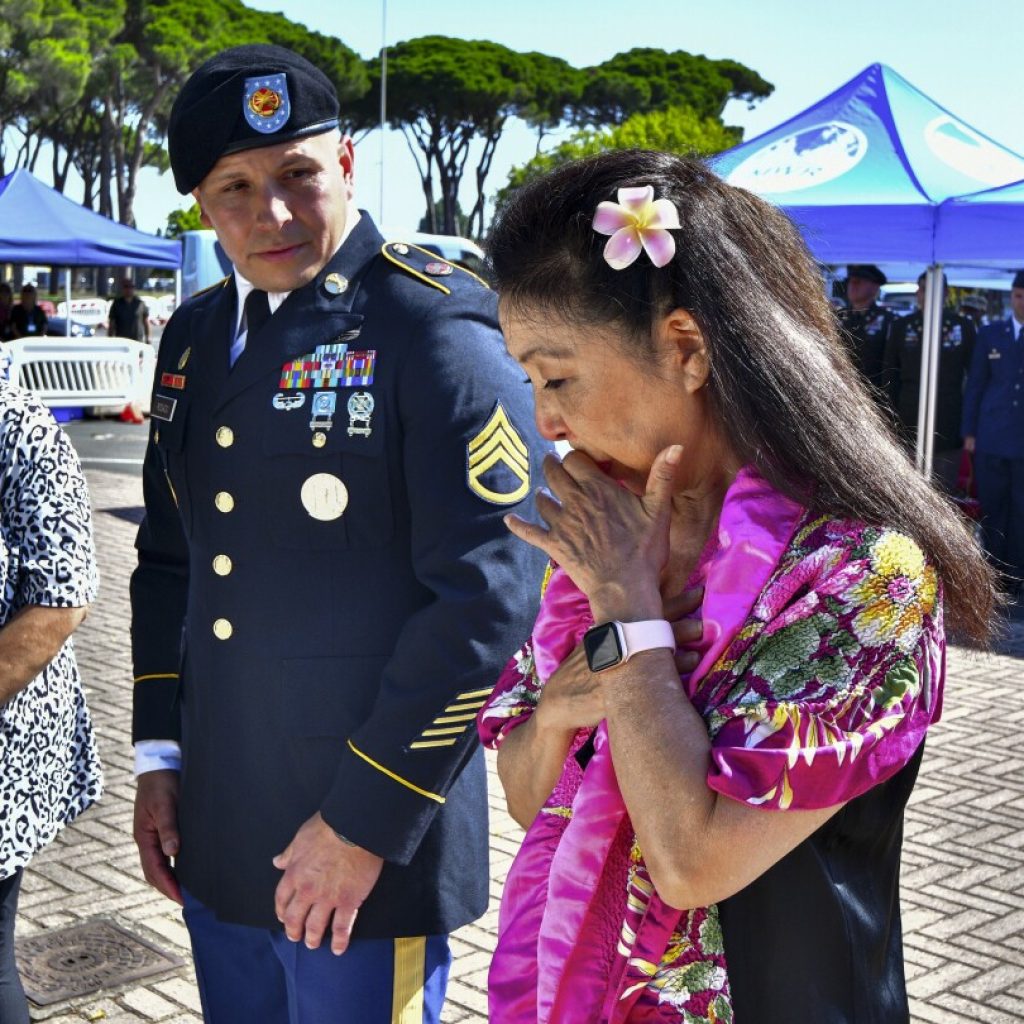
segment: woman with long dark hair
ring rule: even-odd
[[[484,742],[496,749],[510,812],[528,831],[506,884],[490,984],[491,1018],[497,1024],[737,1021],[741,1024],[894,1024],[908,1019],[899,920],[898,881],[903,812],[920,763],[926,730],[939,716],[944,668],[944,618],[967,641],[986,643],[994,600],[993,574],[953,508],[911,466],[849,361],[813,265],[790,221],[760,199],[725,184],[697,161],[651,152],[626,150],[570,165],[516,192],[496,223],[489,248],[507,343],[534,386],[540,430],[575,449],[562,463],[549,459],[541,525],[509,517],[509,528],[553,560],[534,633],[504,673],[477,723]]]

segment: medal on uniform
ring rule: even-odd
[[[368,438],[372,432],[370,420],[375,406],[374,398],[369,392],[357,391],[350,396],[347,405],[349,416],[349,425],[347,429],[348,436],[360,435]]]
[[[174,374],[165,372],[161,374],[161,386],[179,390],[184,390],[186,383],[186,377],[182,374]]]
[[[333,419],[337,403],[337,393],[332,391],[321,391],[314,394],[311,407],[310,429],[314,431],[324,430],[329,431],[333,425]]]
[[[273,408],[283,411],[287,411],[299,408],[304,404],[306,398],[305,393],[300,391],[299,393],[287,394],[283,392],[279,392],[274,395],[272,401]]]
[[[300,496],[303,507],[312,518],[326,522],[340,518],[348,504],[348,491],[342,480],[333,474],[317,473],[307,478],[301,487]]]

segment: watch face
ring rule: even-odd
[[[606,623],[594,627],[585,634],[583,641],[588,664],[592,672],[598,672],[613,667],[621,662],[623,653],[620,645],[618,633],[613,623]]]

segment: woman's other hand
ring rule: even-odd
[[[550,677],[544,685],[535,715],[539,729],[557,732],[570,732],[574,734],[578,729],[596,727],[606,716],[601,678],[590,671],[582,643],[575,648]]]
[[[675,657],[676,666],[681,675],[693,672],[700,660],[700,654],[696,651],[682,649],[687,646],[699,642],[703,635],[703,620],[692,614],[703,604],[704,588],[699,586],[684,591],[678,595],[664,599],[663,616],[672,626],[677,646]]]
[[[606,716],[604,685],[614,685],[613,679],[590,672],[582,643],[569,655],[547,681],[542,690],[537,712],[539,727],[559,731],[570,731],[597,726]],[[703,634],[703,620],[692,616],[703,600],[703,588],[695,587],[665,600],[662,615],[671,623],[678,647],[675,658],[680,675],[691,672],[699,662],[700,655],[695,651],[681,650],[685,646],[698,642]]]

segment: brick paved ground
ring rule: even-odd
[[[1024,1021],[1024,749],[1019,738],[1024,729],[1024,659],[1008,656],[975,657],[955,650],[951,653],[945,717],[931,735],[922,775],[909,810],[904,861],[904,897],[907,967],[915,1024],[1007,1024]],[[187,935],[173,906],[145,886],[138,871],[131,836],[130,670],[127,637],[127,582],[133,559],[134,523],[114,513],[141,505],[140,485],[135,478],[98,471],[89,472],[103,582],[102,594],[77,639],[79,659],[100,737],[107,776],[106,797],[33,862],[24,882],[18,934],[26,935],[103,914],[187,958]],[[445,1023],[484,1022],[486,969],[493,942],[500,885],[521,835],[506,814],[492,773],[492,909],[481,921],[460,931],[452,940],[456,959]],[[33,1017],[61,1024],[103,1020],[112,1022],[149,1021],[178,1024],[200,1021],[193,971],[185,967],[156,980],[88,998]],[[1024,656],[1023,626],[1012,649]]]

